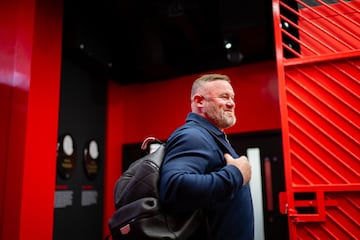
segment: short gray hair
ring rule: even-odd
[[[191,100],[195,94],[198,93],[199,88],[203,86],[205,82],[210,82],[218,80],[223,80],[228,82],[231,83],[231,82],[230,78],[226,75],[220,74],[207,74],[203,75],[194,81],[192,86],[191,93]]]

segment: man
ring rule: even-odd
[[[194,81],[191,93],[191,108],[192,112],[188,114],[185,124],[174,131],[168,139],[166,146],[166,153],[161,172],[160,187],[160,199],[167,210],[179,213],[191,212],[199,208],[207,209],[208,234],[202,233],[202,237],[195,236],[191,239],[234,240],[254,239],[254,222],[253,209],[249,183],[251,176],[251,166],[245,156],[239,156],[227,141],[224,130],[236,124],[234,92],[228,76],[217,74],[207,74]]]

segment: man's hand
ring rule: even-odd
[[[239,169],[242,174],[243,178],[243,185],[247,184],[250,181],[251,177],[251,166],[246,156],[240,156],[239,158],[235,159],[229,154],[227,153],[223,155],[227,163],[227,165],[233,165],[237,167]]]

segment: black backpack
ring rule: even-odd
[[[155,151],[144,156],[132,163],[129,167],[115,183],[114,193],[115,211],[109,220],[108,225],[112,239],[117,240],[149,240],[164,239],[173,240],[177,239],[182,240],[186,239],[192,235],[199,227],[203,219],[203,215],[202,210],[198,210],[189,215],[175,215],[165,212],[160,203],[158,185],[160,169],[165,153],[165,144],[152,137],[144,140],[141,148],[144,150],[148,148],[148,143],[160,143],[160,145]]]

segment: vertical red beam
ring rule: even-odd
[[[282,43],[282,37],[280,17],[280,0],[272,0],[273,15],[274,33],[275,42],[276,58],[278,79],[279,97],[280,106],[281,124],[282,133],[283,149],[284,166],[286,190],[286,198],[288,206],[293,206],[294,204],[291,190],[292,186],[290,158],[290,151],[288,135],[289,130],[288,125],[286,102],[287,102],[286,95],[285,72],[284,67],[284,63]],[[296,228],[292,228],[290,223],[289,226],[289,238],[294,239],[296,235]],[[293,211],[293,209],[286,209],[286,215],[289,211]],[[292,220],[288,216],[288,221]],[[283,206],[280,206],[280,210]]]
[[[9,0],[0,1],[0,111],[1,115],[0,120],[0,166],[0,174],[0,239],[9,239],[10,235],[14,239],[18,239],[18,228],[15,227],[19,225],[19,214],[20,210],[19,205],[20,191],[18,190],[21,186],[22,165],[20,160],[17,156],[21,155],[23,147],[23,140],[21,136],[17,136],[19,149],[15,152],[9,151],[10,141],[10,137],[17,133],[10,130],[12,124],[16,124],[12,121],[12,117],[17,113],[16,102],[14,99],[17,95],[14,79],[15,46],[17,23],[17,12],[18,2]],[[12,169],[18,170],[9,176]],[[11,186],[8,182],[12,180]],[[23,123],[19,128],[24,125]]]
[[[123,114],[124,103],[123,99],[124,91],[124,87],[114,82],[110,81],[108,85],[107,98],[107,112],[106,135],[106,154],[104,178],[104,212],[103,231],[105,235],[109,233],[108,226],[108,221],[114,211],[114,184],[117,179],[120,175],[122,171],[122,149],[124,130],[122,126],[124,126],[124,118]]]
[[[1,1],[1,35],[1,70],[2,74],[1,85],[2,93],[6,90],[6,101],[2,105],[2,109],[8,110],[3,112],[2,118],[6,120],[4,127],[4,145],[2,145],[2,151],[5,157],[1,159],[4,169],[2,195],[2,212],[1,239],[19,239],[20,233],[23,169],[25,150],[26,123],[28,107],[28,99],[30,67],[32,47],[32,42],[34,11],[34,1],[6,1]]]
[[[319,1],[317,6],[310,6],[302,1],[273,0],[274,29],[277,55],[280,103],[281,107],[286,193],[280,195],[282,213],[288,214],[290,239],[354,239],[359,236],[357,207],[347,202],[356,202],[359,196],[358,192],[360,179],[359,170],[359,121],[360,104],[359,91],[359,49],[360,39],[358,34],[360,25],[357,20],[360,14],[359,1],[342,1],[332,4]],[[280,25],[280,19],[285,19],[291,25],[286,11],[279,12],[279,4],[286,9],[291,9],[291,3],[297,3],[301,5],[298,11],[294,10],[298,15],[298,21],[294,24],[299,33],[299,39],[294,33],[293,40],[300,44],[300,51],[293,59],[282,55],[282,50],[294,43],[284,42],[282,38],[287,31],[287,24]],[[303,211],[305,207],[313,207],[315,202],[316,206],[312,212]],[[304,206],[303,197],[310,197],[311,201]],[[336,204],[330,203],[334,195],[337,200]],[[312,196],[307,193],[317,194]]]
[[[0,66],[1,74],[0,90],[6,100],[1,103],[1,113],[5,126],[0,129],[5,133],[1,140],[5,145],[1,146],[0,153],[3,158],[1,162],[4,169],[0,182],[2,187],[0,196],[1,220],[0,224],[1,239],[52,239],[54,190],[55,183],[56,153],[60,76],[62,29],[62,0],[49,1],[41,0],[5,0],[0,3],[1,41],[1,62]]]

